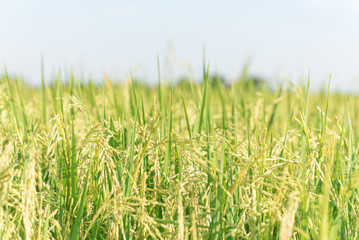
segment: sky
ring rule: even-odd
[[[184,76],[200,80],[202,71],[203,54],[211,71],[232,78],[240,74],[244,65],[248,63],[250,73],[277,83],[289,78],[296,83],[307,78],[309,70],[313,87],[324,87],[332,75],[332,88],[348,91],[354,89],[359,90],[359,2],[351,0],[281,0],[193,1],[136,0],[128,1],[102,0],[0,0],[0,64],[5,65],[9,73],[22,75],[26,82],[37,86],[41,81],[41,55],[44,60],[45,75],[46,81],[51,81],[59,70],[65,75],[71,71],[77,72],[81,78],[93,78],[101,81],[104,72],[112,79],[124,82],[130,71],[139,79],[152,83],[157,82],[157,55],[161,66],[161,76],[171,81]],[[0,74],[5,73],[1,65]]]

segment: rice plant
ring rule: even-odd
[[[203,67],[203,83],[188,82],[179,86],[165,84],[159,77],[158,86],[151,88],[136,82],[132,75],[126,84],[115,84],[105,75],[103,85],[96,85],[90,81],[86,84],[78,80],[76,74],[71,74],[69,83],[65,84],[61,75],[48,86],[42,76],[41,88],[31,88],[16,77],[9,77],[6,72],[0,83],[0,239],[359,239],[359,171],[357,162],[359,118],[359,96],[332,93],[328,90],[316,93],[310,91],[310,77],[304,86],[279,87],[276,91],[246,83],[245,73],[230,88],[221,84],[209,84],[208,67]]]

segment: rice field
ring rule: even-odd
[[[47,85],[43,78],[41,88],[31,88],[15,77],[4,76],[0,82],[0,239],[281,239],[359,239],[359,175],[358,162],[359,96],[329,92],[330,80],[326,91],[310,92],[310,80],[301,86],[291,85],[273,91],[265,86],[259,87],[247,81],[246,71],[230,88],[220,84],[209,84],[208,68],[204,67],[202,84],[189,81],[172,86],[159,79],[157,87],[148,87],[129,77],[127,84],[114,84],[105,76],[102,85],[80,82],[75,73],[65,84],[62,76]]]

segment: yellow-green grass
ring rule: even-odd
[[[19,80],[6,76],[0,80],[0,239],[329,239],[357,239],[359,230],[357,143],[359,124],[359,97],[327,93],[310,93],[308,85],[300,87],[294,85],[274,91],[244,83],[245,75],[230,88],[208,84],[208,68],[204,68],[203,85],[190,82],[175,87],[160,83],[154,88],[144,86],[131,79],[124,85],[115,85],[106,77],[103,85],[97,86],[90,82],[86,84],[80,83],[75,76],[70,76],[69,84],[62,84],[61,77],[47,87],[43,78],[41,89],[29,88]]]

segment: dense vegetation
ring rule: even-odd
[[[41,89],[30,88],[17,79],[4,77],[0,81],[0,239],[240,239],[357,239],[359,226],[358,215],[359,211],[357,142],[359,125],[359,97],[337,94],[309,93],[309,85],[300,87],[294,85],[274,91],[247,83],[245,74],[229,88],[219,83],[209,85],[208,72],[205,68],[203,85],[185,81],[174,87],[159,82],[157,87],[151,88],[141,85],[130,79],[127,85],[114,85],[106,76],[103,86],[80,83],[71,76],[68,84],[63,84],[60,78],[49,86],[43,82]]]

